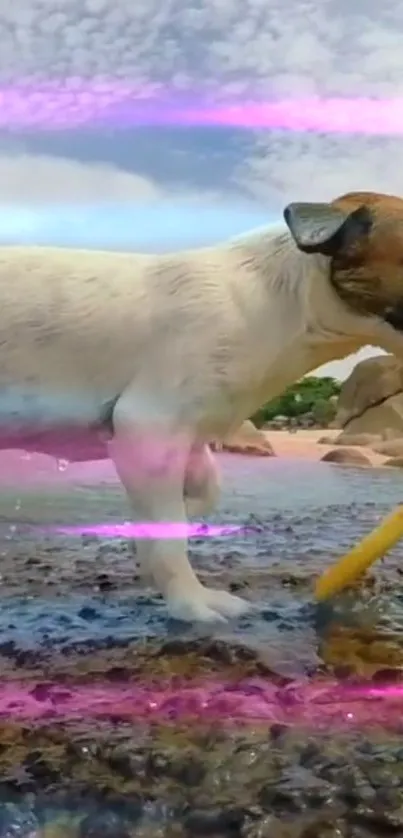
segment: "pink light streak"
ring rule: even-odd
[[[150,87],[142,90],[130,85],[111,81],[100,84],[67,79],[63,82],[50,82],[40,85],[25,82],[18,85],[0,88],[0,127],[11,129],[59,130],[104,125],[138,126],[165,125],[194,126],[222,126],[255,129],[264,129],[300,132],[321,132],[381,136],[401,136],[403,132],[403,99],[345,98],[306,98],[264,102],[251,100],[209,104],[184,102],[178,95],[166,95],[163,91]]]
[[[126,522],[122,524],[101,524],[82,526],[53,527],[47,528],[47,532],[52,532],[57,534],[78,536],[87,535],[93,535],[105,538],[170,539],[180,539],[201,536],[211,537],[228,535],[244,531],[241,526],[229,526],[209,525],[201,523],[190,524],[185,522],[168,522],[164,523],[156,522],[142,522],[134,524]]]
[[[234,684],[224,684],[211,680],[202,684],[189,681],[176,688],[169,686],[151,687],[125,684],[112,687],[102,685],[68,686],[64,684],[47,687],[46,698],[37,699],[34,688],[16,683],[3,683],[0,688],[0,717],[11,717],[14,721],[33,720],[38,724],[69,719],[95,719],[112,717],[147,723],[175,723],[193,720],[202,723],[218,722],[230,726],[282,723],[291,726],[355,728],[381,724],[390,729],[401,726],[403,715],[403,686],[374,686],[351,687],[332,682],[306,683],[283,688],[263,679],[256,678]]]

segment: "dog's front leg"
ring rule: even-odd
[[[148,422],[136,415],[131,395],[121,397],[115,408],[113,419],[114,436],[110,444],[110,453],[119,476],[129,497],[137,525],[146,524],[146,531],[139,543],[138,557],[144,573],[151,576],[156,586],[164,596],[171,615],[182,620],[207,622],[224,621],[229,617],[236,617],[248,610],[249,604],[225,591],[210,589],[202,586],[188,561],[186,532],[187,518],[185,510],[184,489],[185,474],[191,447],[191,440],[173,428],[173,422],[156,434],[152,421]]]

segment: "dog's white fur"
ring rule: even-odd
[[[208,441],[224,437],[265,402],[310,370],[370,343],[402,352],[402,338],[378,318],[356,315],[345,306],[329,283],[327,257],[300,253],[288,231],[278,228],[259,231],[216,247],[161,256],[17,247],[0,247],[0,418],[24,419],[26,395],[29,391],[36,416],[51,423],[57,413],[69,421],[96,422],[105,403],[117,397],[113,415],[114,434],[108,449],[130,500],[135,521],[186,523],[187,514],[208,514],[218,497],[218,477]],[[211,590],[200,584],[188,561],[185,538],[154,538],[137,542],[140,564],[163,594],[172,615],[185,620],[219,621],[242,613],[247,606],[242,600],[224,591]]]

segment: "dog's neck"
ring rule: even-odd
[[[250,370],[260,367],[261,377],[253,394],[260,403],[276,396],[290,384],[326,363],[349,355],[372,342],[371,321],[349,310],[331,285],[329,260],[325,257],[300,253],[288,232],[278,229],[260,231],[233,241],[231,247],[238,263],[247,269],[249,300],[256,300],[255,324],[257,329],[250,346],[244,348],[250,359]],[[259,351],[260,359],[252,356]]]
[[[343,353],[343,346],[353,347],[351,351],[355,351],[371,334],[368,320],[349,309],[337,294],[330,281],[330,260],[325,256],[305,254],[298,250],[289,231],[280,226],[256,231],[248,235],[233,240],[233,247],[245,265],[250,267],[251,273],[264,287],[272,306],[277,300],[282,306],[286,305],[289,312],[299,312],[301,322],[301,330],[306,336],[308,343],[318,347],[323,346],[323,352],[338,351],[338,345]]]

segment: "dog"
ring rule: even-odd
[[[324,203],[293,202],[284,209],[284,223],[241,236],[214,247],[165,255],[146,255],[34,247],[0,247],[0,446],[39,451],[73,460],[111,457],[131,504],[134,521],[155,525],[151,538],[137,539],[137,556],[142,569],[163,595],[171,615],[184,621],[221,622],[242,615],[251,605],[228,592],[202,586],[188,560],[186,538],[172,526],[186,523],[190,516],[206,516],[218,502],[219,478],[208,440],[225,438],[261,406],[311,370],[371,343],[403,357],[403,200],[394,196],[358,191]],[[163,525],[172,527],[160,536]]]

